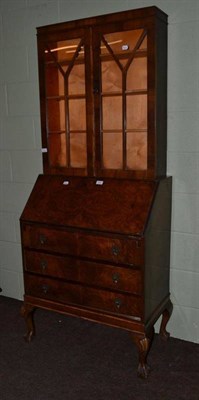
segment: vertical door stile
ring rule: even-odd
[[[65,116],[66,138],[66,156],[67,154],[66,161],[66,165],[68,169],[70,166],[70,131],[69,112],[69,108],[68,89],[68,74],[65,74],[64,81],[64,89],[65,107]]]
[[[125,170],[127,166],[127,149],[126,130],[126,72],[124,69],[122,72],[122,136],[123,138],[122,143],[123,161],[123,170]]]
[[[102,104],[101,95],[101,80],[100,78],[101,74],[100,51],[100,35],[96,29],[95,33],[92,29],[92,66],[93,70],[92,81],[92,93],[94,112],[93,122],[94,126],[94,141],[93,145],[95,150],[94,159],[95,166],[94,167],[94,174],[95,176],[99,175],[99,172],[102,168],[102,141],[101,128],[102,130],[101,111]]]
[[[94,69],[93,64],[94,66],[93,53],[93,28],[89,27],[85,35],[85,79],[86,101],[86,122],[87,134],[86,132],[87,138],[87,168],[88,176],[95,176],[95,134],[94,118],[92,117],[94,114],[94,99],[93,92],[94,72],[93,74]]]
[[[149,177],[152,170],[156,170],[156,150],[157,152],[156,143],[156,124],[155,120],[157,111],[156,106],[157,108],[156,100],[157,102],[156,91],[156,57],[155,53],[156,41],[156,36],[154,30],[148,27],[147,34],[147,94],[148,92],[147,99],[147,106],[148,110],[147,115],[148,138],[147,143],[147,161],[148,171]]]
[[[100,170],[102,170],[104,166],[104,162],[103,153],[104,146],[103,127],[103,106],[102,87],[102,61],[100,61],[99,64],[99,103],[100,101],[99,110],[99,132],[100,132],[99,136],[100,144],[99,142],[100,154]],[[99,50],[98,57],[100,57],[101,51],[101,39],[104,37],[102,36],[99,41]]]

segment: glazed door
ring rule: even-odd
[[[43,35],[42,30],[38,39],[40,91],[43,157],[44,163],[44,173],[60,174],[81,176],[112,177],[140,179],[153,179],[157,176],[164,176],[166,169],[166,72],[166,27],[162,28],[161,23],[154,25],[150,18],[137,20],[130,20],[124,21],[124,17],[120,20],[105,24],[106,18],[100,23],[79,27],[73,24],[73,29],[69,28],[67,22],[58,33],[55,27],[47,29]]]
[[[147,174],[148,164],[148,75],[147,73],[148,53],[147,49],[148,45],[147,30],[143,28],[135,28],[124,30],[121,23],[116,33],[115,27],[103,28],[95,31],[94,40],[94,75],[95,111],[96,153],[97,175],[101,176],[134,177],[143,177]]]
[[[55,173],[65,173],[75,175],[87,175],[89,167],[92,163],[92,155],[88,158],[89,148],[89,137],[92,137],[92,133],[88,134],[89,128],[89,117],[87,111],[89,99],[89,82],[90,78],[89,67],[89,36],[86,35],[86,30],[78,30],[80,31],[67,32],[67,34],[51,35],[47,41],[39,42],[40,76],[42,77],[40,86],[41,90],[43,146],[44,166],[44,172]]]

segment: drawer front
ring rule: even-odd
[[[22,229],[22,243],[24,247],[41,250],[56,252],[66,254],[77,255],[77,235],[76,233],[58,230],[37,226],[28,225],[24,225]]]
[[[143,294],[142,279],[142,271],[139,269],[134,269],[131,267],[125,267],[114,265],[98,263],[91,261],[87,261],[65,256],[58,256],[40,252],[25,250],[24,253],[24,267],[27,272],[31,272],[46,276],[49,276],[70,281],[75,281],[91,285],[115,290],[119,290],[137,294]]]
[[[79,254],[89,258],[93,258],[101,260],[108,260],[115,263],[129,264],[138,266],[143,265],[144,259],[143,241],[126,238],[120,239],[109,237],[88,235],[84,235],[80,234],[78,240]]]
[[[120,239],[99,235],[84,234],[77,232],[71,232],[41,227],[37,227],[30,225],[24,225],[22,231],[22,242],[24,247],[58,253],[94,259],[97,260],[105,260],[117,263],[127,264],[139,266],[144,264],[144,242],[140,239],[130,239],[128,238]]]
[[[78,306],[89,308],[112,313],[123,314],[135,317],[142,317],[143,302],[141,296],[137,296],[92,288],[78,284],[74,284],[53,279],[40,277],[26,273],[24,277],[25,279],[25,289],[26,295],[37,297],[66,304],[72,304]]]

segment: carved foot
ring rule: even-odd
[[[21,314],[25,321],[27,329],[27,331],[24,336],[25,341],[27,342],[31,342],[32,339],[35,334],[35,330],[33,318],[33,313],[35,309],[36,308],[30,305],[24,304],[21,308]]]
[[[139,357],[139,361],[137,373],[138,373],[138,377],[144,379],[148,378],[151,369],[149,365],[147,363],[147,356],[151,346],[154,334],[154,328],[152,327],[150,332],[147,336],[143,334],[135,333],[132,334],[132,338],[137,347]]]
[[[137,373],[138,377],[142,378],[143,379],[147,379],[150,373],[151,369],[151,368],[148,364],[142,365],[139,362]]]
[[[162,320],[159,333],[162,339],[166,341],[169,339],[170,335],[170,333],[166,331],[166,327],[169,320],[171,316],[173,308],[173,305],[171,301],[170,300],[167,306],[163,312],[162,315]]]

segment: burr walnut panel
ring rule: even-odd
[[[153,203],[158,184],[156,181],[137,181],[114,179],[91,179],[75,177],[69,177],[40,175],[30,196],[29,207],[24,210],[23,215],[23,219],[29,221],[40,221],[40,223],[50,223],[56,225],[73,227],[93,230],[100,232],[111,232],[115,234],[136,235],[143,235],[146,227],[147,220],[147,216]]]

